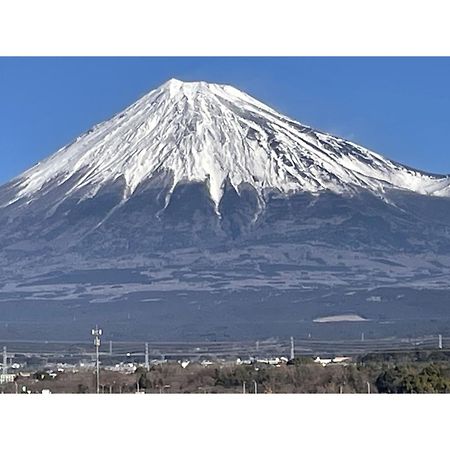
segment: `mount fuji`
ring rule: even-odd
[[[426,173],[395,162],[360,145],[311,128],[285,116],[231,86],[170,80],[110,119],[95,126],[55,153],[0,188],[0,315],[0,337],[82,337],[92,322],[101,323],[111,338],[194,339],[264,338],[308,334],[330,337],[354,337],[363,330],[369,335],[403,335],[442,332],[450,329],[450,177]],[[321,317],[347,317],[361,317],[357,322],[324,322]]]

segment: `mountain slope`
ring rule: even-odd
[[[366,336],[450,331],[450,256],[450,177],[429,174],[403,166],[351,142],[315,130],[286,117],[230,86],[170,80],[109,120],[98,125],[44,161],[0,188],[0,316],[6,325],[0,328],[0,337],[19,338],[81,337],[94,323],[103,323],[113,339],[215,339],[260,338],[310,333],[324,337],[353,337],[365,330]],[[320,324],[314,318],[342,314],[357,314],[368,319],[362,324]]]
[[[314,130],[279,114],[275,111],[247,95],[231,87],[200,82],[188,83],[170,80],[109,120],[96,126],[49,158],[26,172],[13,181],[12,196],[2,199],[3,206],[14,203],[24,198],[30,201],[43,190],[54,189],[54,180],[58,186],[77,178],[64,197],[82,190],[85,198],[93,197],[105,186],[120,180],[123,184],[122,200],[126,202],[140,186],[159,172],[171,173],[169,196],[181,181],[207,182],[209,194],[217,208],[223,195],[224,186],[227,181],[238,191],[243,184],[251,185],[260,195],[265,189],[274,189],[284,193],[332,191],[338,193],[354,191],[355,187],[381,192],[388,188],[399,188],[423,194],[450,196],[450,178],[421,173],[390,161],[358,145]]]

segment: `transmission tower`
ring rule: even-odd
[[[94,336],[94,343],[96,355],[96,391],[98,395],[100,393],[99,372],[99,350],[101,343],[100,337],[102,334],[102,329],[99,329],[97,324],[96,328],[91,330],[92,336]]]
[[[149,347],[148,343],[145,343],[145,367],[148,372],[149,368]]]
[[[2,374],[5,375],[7,374],[7,348],[5,345],[3,348],[3,359]]]

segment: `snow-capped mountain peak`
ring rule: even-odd
[[[229,182],[238,191],[245,184],[253,186],[262,196],[266,190],[276,190],[285,194],[298,191],[317,192],[328,190],[335,192],[351,192],[360,188],[380,192],[390,187],[413,191],[421,194],[450,196],[450,181],[448,177],[428,175],[393,162],[352,142],[319,132],[286,117],[248,95],[230,86],[199,82],[187,82],[171,79],[107,121],[100,123],[52,156],[25,172],[13,181],[14,194],[6,203],[10,204],[26,197],[28,202],[55,183],[59,185],[71,179],[77,179],[69,193],[81,191],[88,197],[94,196],[103,187],[120,179],[124,181],[123,200],[127,200],[141,184],[163,171],[171,175],[171,192],[179,183],[193,181],[206,182],[212,199],[217,208],[222,197],[225,183]]]

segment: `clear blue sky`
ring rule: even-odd
[[[0,183],[5,182],[64,145],[96,123],[108,118],[168,79],[174,77],[183,80],[201,80],[231,84],[301,122],[355,141],[395,160],[423,170],[439,173],[450,173],[450,58],[0,58]]]

